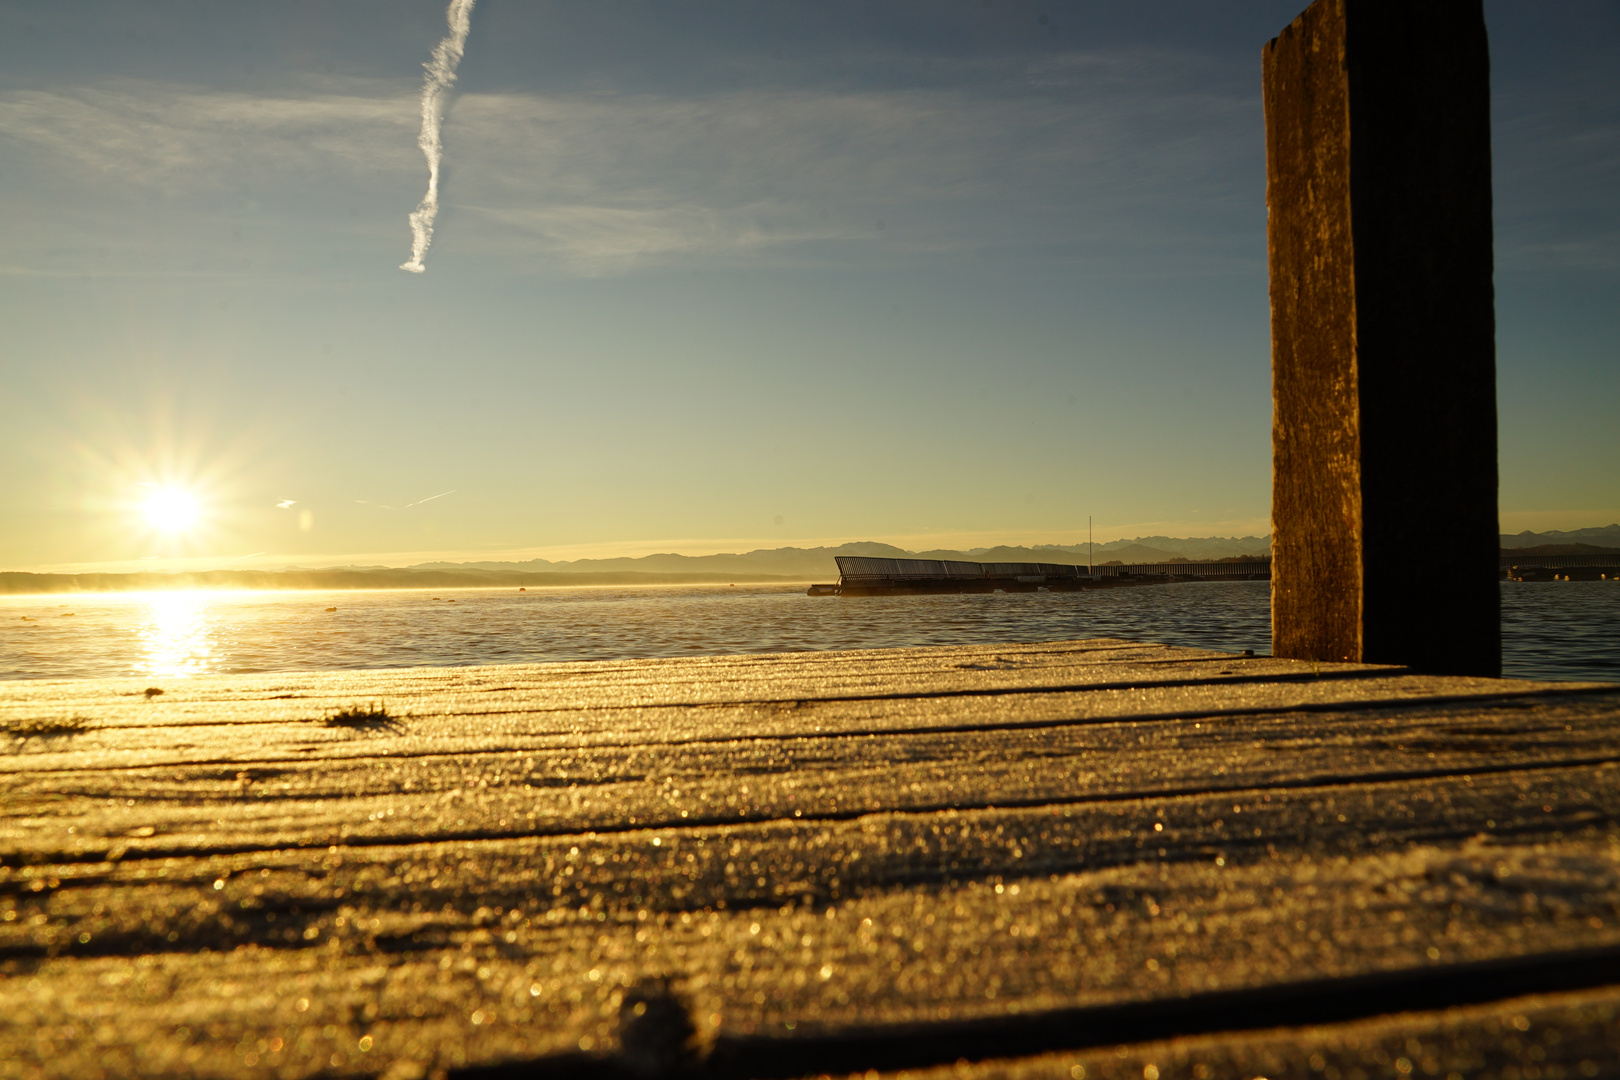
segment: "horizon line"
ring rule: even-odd
[[[848,539],[841,537],[780,539],[772,538],[698,539],[589,543],[520,548],[475,550],[462,549],[357,553],[337,555],[259,552],[246,556],[233,554],[52,563],[0,568],[1,573],[69,574],[164,572],[206,572],[214,570],[316,571],[363,567],[406,569],[427,564],[520,563],[538,560],[560,563],[671,555],[693,559],[719,555],[744,556],[754,551],[830,548],[859,543],[883,543],[913,553],[943,550],[967,554],[999,547],[1085,547],[1084,538],[1067,542],[1046,535],[985,530],[978,532],[929,532]],[[1176,536],[1170,531],[1121,535],[1125,530],[1158,526],[1164,530],[1197,523],[1207,528],[1254,526],[1257,521],[1238,522],[1147,522],[1111,528],[1095,541],[1098,545],[1159,539],[1181,541],[1268,539],[1271,530]],[[1617,527],[1615,523],[1574,528],[1508,531],[1504,521],[1498,525],[1500,536],[1516,536],[1528,532],[1569,532]]]
[[[334,569],[357,566],[378,566],[399,569],[431,563],[522,562],[538,559],[554,562],[674,555],[695,558],[717,555],[745,555],[753,551],[837,547],[853,543],[882,543],[908,551],[989,549],[996,547],[1085,546],[1084,535],[1077,539],[1052,538],[1050,531],[942,531],[857,537],[768,538],[764,537],[718,539],[702,538],[620,541],[481,550],[451,549],[333,554],[278,553],[268,552],[246,556],[224,553],[205,556],[146,558],[35,564],[27,567],[0,567],[0,572],[70,574],[158,571],[199,572],[212,569]],[[1265,538],[1270,531],[1254,532],[1255,521],[1197,523],[1207,530],[1200,535],[1177,535],[1168,531],[1119,533],[1158,526],[1161,530],[1194,524],[1187,522],[1149,522],[1116,527],[1098,535],[1096,544],[1155,538],[1186,540]],[[1251,526],[1248,530],[1219,532],[1220,526]]]

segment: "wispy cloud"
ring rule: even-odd
[[[8,162],[8,213],[0,216],[0,248],[7,252],[0,273],[33,276],[125,275],[185,277],[238,273],[252,257],[304,263],[357,243],[381,254],[391,240],[382,212],[359,214],[380,190],[406,200],[414,186],[410,129],[411,92],[404,85],[326,78],[267,97],[147,81],[119,80],[74,89],[0,92],[0,157]]]
[[[976,73],[970,82],[900,89],[811,87],[688,95],[617,92],[464,94],[455,103],[457,195],[443,206],[461,217],[446,254],[545,273],[599,275],[676,265],[693,258],[743,265],[930,258],[949,251],[1018,248],[1085,254],[1116,270],[1122,259],[1173,252],[1182,266],[1258,259],[1255,222],[1262,219],[1258,101],[1199,85],[1196,56],[1102,58],[1079,54]],[[271,204],[286,222],[281,243],[318,242],[308,206],[348,199],[368,205],[408,184],[413,169],[400,139],[406,99],[399,85],[328,80],[276,98],[132,82],[60,93],[0,93],[0,139],[23,140],[42,206],[52,183],[79,184],[122,213],[137,197],[188,198],[187,210],[232,197]],[[439,197],[427,145],[431,203]]]
[[[458,208],[483,219],[478,245],[583,274],[612,273],[696,256],[744,261],[826,262],[856,256],[924,257],[951,250],[1103,244],[1115,249],[1223,247],[1232,231],[1250,232],[1261,215],[1257,134],[1248,131],[1256,105],[1190,88],[1160,85],[1101,101],[1080,93],[972,94],[958,89],[742,91],[694,99],[646,95],[465,95],[457,104],[458,156],[467,164],[458,184]]]
[[[0,93],[0,138],[18,141],[40,168],[66,172],[83,184],[112,183],[145,190],[160,186],[186,192],[213,186],[248,171],[270,180],[305,176],[318,181],[409,167],[411,156],[398,137],[409,129],[408,94],[402,89],[364,81],[314,83],[299,93],[264,96],[134,80],[118,80],[94,86],[48,91],[19,90]]]
[[[1589,115],[1569,109],[1569,99],[1579,93],[1564,86],[1514,98],[1512,110],[1497,116],[1493,128],[1493,181],[1496,216],[1496,257],[1499,270],[1543,271],[1547,270],[1610,271],[1620,268],[1620,211],[1613,194],[1620,186],[1620,115]]]
[[[1071,52],[1032,59],[960,61],[868,56],[855,65],[871,77],[829,84],[806,74],[789,89],[763,89],[775,69],[742,70],[743,90],[698,93],[624,92],[476,93],[444,98],[461,28],[452,5],[452,27],[420,88],[405,82],[301,76],[268,96],[128,79],[68,89],[0,91],[0,142],[13,210],[0,223],[8,268],[77,273],[79,253],[120,244],[171,253],[167,266],[149,259],[147,273],[210,265],[198,252],[228,253],[228,219],[247,211],[272,225],[282,249],[324,250],[338,236],[363,236],[367,254],[393,243],[392,201],[417,198],[421,163],[410,138],[415,123],[431,172],[408,267],[425,252],[436,212],[459,215],[456,234],[437,238],[439,254],[539,273],[601,276],[703,261],[747,266],[932,258],[948,252],[1009,249],[1090,260],[1111,272],[1173,264],[1180,270],[1263,270],[1263,137],[1256,89],[1233,86],[1209,57],[1183,50]],[[1569,113],[1570,87],[1514,97],[1496,119],[1499,266],[1604,269],[1620,264],[1620,229],[1610,194],[1620,173],[1620,128],[1610,116]],[[431,117],[455,117],[455,197],[443,191],[442,150]],[[165,211],[161,249],[144,230],[157,205]],[[334,221],[340,207],[360,207],[358,219]]]

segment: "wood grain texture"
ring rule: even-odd
[[[1273,355],[1273,643],[1279,656],[1407,664],[1424,671],[1492,675],[1500,671],[1495,375],[1488,49],[1480,0],[1444,0],[1416,5],[1380,0],[1317,0],[1263,50],[1268,173],[1267,196]],[[1419,553],[1443,553],[1444,569],[1411,565]]]
[[[1365,979],[1393,994],[1481,983],[1468,965],[1508,963],[1586,971],[1620,943],[1620,687],[1420,676],[1401,669],[1323,664],[1102,642],[330,674],[215,676],[173,683],[149,698],[134,680],[10,684],[0,689],[0,724],[13,733],[0,760],[0,1076],[423,1074],[475,1070],[611,1071],[624,994],[651,977],[673,978],[722,1076],[933,1066],[959,1044],[985,1075],[1057,1075],[1051,1069],[1182,1068],[1333,1057],[1343,1075],[1388,1042],[1391,1020],[1349,1018],[1318,1035],[1211,1032],[1165,1043],[1195,1016],[1290,1015],[1289,995],[1331,1012]],[[1563,975],[1554,1005],[1584,1055],[1614,998]],[[1468,1051],[1517,1060],[1497,1028],[1519,1014],[1480,1004]],[[325,717],[354,703],[379,703],[399,724],[366,731],[325,726]],[[1095,1052],[1091,1015],[1139,1033],[1125,1057]],[[48,721],[75,717],[83,730],[48,735]],[[1411,1023],[1442,1035],[1451,1021],[1437,1014]]]

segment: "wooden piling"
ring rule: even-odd
[[[1278,657],[1405,664],[1438,673],[1492,675],[1500,671],[1497,492],[1488,49],[1481,0],[1446,0],[1414,5],[1384,0],[1318,0],[1263,49],[1274,408],[1273,549],[1273,648]],[[1445,554],[1444,575],[1411,560],[1424,553]]]

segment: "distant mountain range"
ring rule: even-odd
[[[948,559],[981,562],[1036,562],[1084,564],[1087,558],[1087,545],[1046,545],[912,551],[879,542],[862,541],[833,547],[760,549],[744,553],[697,556],[663,553],[634,558],[586,559],[556,562],[540,559],[516,562],[425,563],[410,569],[442,571],[477,570],[498,572],[593,573],[694,574],[717,575],[733,574],[772,575],[810,580],[835,580],[837,575],[836,555],[900,558]],[[1095,562],[1154,563],[1180,559],[1215,559],[1269,555],[1269,537],[1191,538],[1146,537],[1095,544],[1091,554]]]
[[[1088,555],[1086,544],[1046,545],[912,551],[879,542],[854,542],[835,547],[762,549],[744,553],[693,556],[665,553],[633,558],[586,559],[554,562],[540,559],[517,562],[436,562],[401,568],[374,566],[330,567],[314,570],[291,567],[276,571],[215,571],[192,573],[72,574],[0,573],[0,594],[173,588],[318,589],[698,584],[754,584],[837,580],[836,555],[965,560],[979,562],[1041,562],[1085,565]],[[1096,544],[1089,555],[1095,563],[1162,563],[1178,559],[1199,560],[1264,557],[1270,554],[1270,536],[1177,538],[1154,536]],[[1523,551],[1524,556],[1620,552],[1620,523],[1598,528],[1500,536],[1504,553]]]
[[[743,553],[694,556],[666,553],[643,556],[557,561],[430,563],[414,566],[413,570],[567,573],[637,573],[641,574],[764,575],[800,579],[831,580],[837,578],[836,555],[900,558],[949,559],[982,562],[1039,562],[1085,564],[1088,554],[1086,544],[1020,546],[912,551],[880,542],[862,541],[832,547],[760,549]],[[1270,536],[1178,538],[1151,535],[1096,544],[1089,554],[1095,563],[1162,563],[1178,559],[1203,560],[1270,556]],[[1620,524],[1569,531],[1527,532],[1500,537],[1503,550],[1576,544],[1620,550]]]
[[[1600,549],[1620,550],[1620,524],[1612,524],[1607,526],[1587,528],[1569,531],[1551,531],[1538,533],[1527,531],[1514,535],[1501,535],[1501,546],[1505,551],[1527,548],[1538,548],[1551,545],[1584,545]]]

